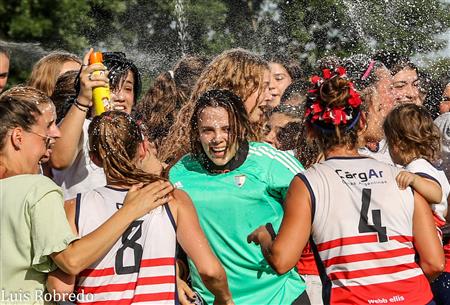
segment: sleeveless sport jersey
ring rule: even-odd
[[[310,192],[313,211],[312,236],[312,247],[318,255],[318,267],[324,282],[323,298],[325,304],[399,304],[422,305],[433,300],[429,284],[421,269],[415,261],[415,254],[412,229],[413,225],[414,197],[410,188],[400,191],[395,180],[400,169],[364,156],[354,158],[331,158],[312,167],[298,176],[305,182]]]
[[[175,252],[176,242],[175,223],[168,206],[164,205],[153,210],[143,217],[133,222],[106,255],[87,269],[80,273],[77,284],[77,291],[82,293],[85,299],[80,301],[81,304],[175,304],[176,300],[175,277]],[[97,228],[122,207],[127,190],[120,190],[107,187],[103,187],[77,196],[76,223],[80,236],[85,236]]]

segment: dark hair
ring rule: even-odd
[[[393,75],[397,74],[397,73],[406,68],[414,70],[418,72],[417,66],[411,62],[409,58],[398,53],[394,51],[381,50],[377,52],[371,57],[375,60],[382,62],[385,66],[391,73]]]
[[[282,65],[286,70],[293,81],[303,79],[304,77],[304,73],[300,66],[298,62],[287,56],[283,54],[268,54],[264,55],[264,59],[269,63],[273,62]]]
[[[157,175],[148,173],[136,167],[133,161],[138,151],[138,145],[144,141],[143,133],[140,126],[129,114],[119,111],[109,111],[103,113],[99,116],[94,117],[88,129],[89,137],[89,145],[90,153],[94,155],[102,164],[106,176],[110,183],[120,183],[130,185],[136,184],[142,182],[146,184],[159,180],[165,180]]]
[[[236,94],[228,90],[222,90],[214,89],[205,92],[198,99],[193,111],[190,122],[190,133],[191,153],[196,159],[204,158],[204,152],[199,137],[199,133],[198,126],[201,113],[206,107],[222,107],[228,112],[230,135],[229,143],[240,143],[247,140],[250,134],[252,134],[252,128],[242,101]]]
[[[404,166],[416,158],[423,158],[432,163],[438,159],[441,149],[441,141],[440,132],[438,128],[434,123],[428,111],[422,106],[411,103],[404,103],[394,108],[387,116],[383,124],[384,131],[391,153],[395,150],[391,149],[394,145],[399,153],[398,158],[402,163]]]
[[[79,71],[67,71],[58,77],[55,87],[51,96],[51,98],[55,105],[56,111],[57,116],[56,123],[58,123],[62,120],[69,110],[77,96],[77,93],[75,88],[75,84]]]
[[[22,86],[24,87],[14,87],[4,92],[0,96],[0,121],[2,122],[0,125],[0,150],[3,150],[5,143],[5,139],[8,131],[16,127],[20,127],[27,131],[30,131],[33,125],[36,124],[38,117],[43,113],[39,110],[38,106],[41,100],[49,99],[44,93],[34,88]]]
[[[345,58],[343,61],[343,65],[347,72],[347,78],[351,79],[356,88],[360,91],[372,86],[379,80],[375,72],[381,68],[386,68],[384,64],[380,61],[373,59],[366,55],[362,54],[358,54]]]
[[[295,98],[299,98],[301,103],[305,98],[306,100],[307,91],[309,87],[309,82],[301,80],[298,81],[292,82],[285,90],[280,100],[280,104],[287,104],[287,102]]]
[[[7,47],[0,44],[0,54],[5,54],[8,59],[10,58],[10,51],[8,47],[7,49]]]
[[[304,107],[298,105],[284,104],[280,104],[271,111],[271,116],[276,113],[285,115],[295,120],[290,122],[289,122],[283,127],[279,129],[276,135],[277,139],[281,146],[277,148],[283,151],[295,149],[299,134],[302,128],[304,116]]]
[[[142,89],[141,75],[137,67],[130,59],[126,58],[125,53],[121,52],[103,52],[103,63],[107,68],[109,72],[108,76],[110,81],[110,85],[113,90],[120,86],[127,75],[128,71],[132,72],[134,76],[134,105],[136,105]]]

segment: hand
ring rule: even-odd
[[[143,216],[155,208],[164,204],[168,202],[172,199],[172,195],[170,194],[173,190],[173,186],[170,182],[156,181],[144,187],[141,186],[144,184],[133,185],[128,192],[125,198],[124,203],[124,208],[128,209],[134,213],[135,213],[135,219],[139,218]]]
[[[400,190],[404,190],[405,189],[409,186],[412,186],[415,180],[416,176],[416,174],[406,171],[402,171],[397,175],[396,180]]]
[[[80,91],[77,98],[80,104],[88,106],[92,106],[92,89],[95,87],[105,87],[109,86],[108,72],[106,71],[106,67],[102,64],[98,63],[89,65],[89,56],[93,51],[92,47],[88,53],[84,56],[80,74]]]
[[[261,226],[258,228],[250,234],[248,235],[247,240],[248,243],[254,242],[257,246],[258,245],[264,242],[271,242],[272,240],[272,238],[270,234],[267,230],[265,226]]]
[[[181,279],[177,276],[177,289],[179,300],[181,305],[188,305],[195,304],[190,301],[191,300],[196,299],[196,295],[192,290],[187,284],[186,282]]]

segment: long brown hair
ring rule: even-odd
[[[61,68],[64,63],[72,61],[81,64],[82,62],[80,58],[73,54],[65,52],[59,51],[55,51],[45,56],[38,61],[33,67],[28,84],[30,86],[38,89],[44,92],[46,95],[51,96],[53,92],[56,82],[61,70]]]
[[[129,115],[120,111],[108,111],[99,116],[94,117],[89,127],[89,146],[91,155],[101,163],[106,175],[108,183],[115,184],[120,184],[133,185],[141,182],[147,184],[156,181],[164,179],[159,176],[146,172],[138,168],[135,164],[135,160],[139,144],[144,141],[144,136],[140,125]]]
[[[190,143],[192,155],[197,158],[204,156],[204,151],[200,139],[198,126],[201,113],[205,108],[210,107],[216,108],[220,107],[225,109],[228,114],[230,132],[229,135],[229,143],[240,143],[249,140],[248,135],[252,133],[251,125],[248,119],[247,113],[240,98],[232,92],[228,90],[220,90],[214,89],[204,93],[197,102],[193,110],[193,114],[190,120]]]
[[[171,126],[173,125],[182,106],[186,104],[189,98],[197,80],[209,61],[206,57],[198,56],[185,56],[177,62],[173,70],[162,72],[155,80],[147,92],[138,105],[138,113],[142,118],[148,128],[148,133],[149,139],[158,145],[162,142],[167,135]]]
[[[306,113],[306,120],[308,127],[313,129],[318,144],[322,150],[324,152],[336,146],[346,145],[350,149],[354,149],[358,143],[359,120],[361,112],[360,106],[361,102],[359,96],[354,90],[350,81],[340,76],[336,75],[328,79],[322,80],[320,84],[309,92],[305,106],[306,110],[316,108],[323,112],[316,113],[313,111]],[[348,119],[342,120],[338,123],[333,122],[329,115],[336,110],[343,111]],[[349,101],[355,99],[354,93],[360,102],[357,106],[351,105]],[[328,120],[324,119],[328,111]]]
[[[250,95],[258,90],[262,93],[264,73],[269,70],[268,63],[259,56],[243,49],[232,49],[224,52],[217,56],[206,68],[198,79],[196,86],[188,103],[181,109],[176,122],[171,128],[165,142],[162,146],[160,155],[162,160],[170,160],[175,161],[188,152],[190,128],[189,120],[192,116],[193,110],[196,102],[203,93],[211,89],[226,89],[231,91],[239,97],[244,102],[248,99]],[[257,140],[261,139],[262,131],[258,129],[260,124],[255,124],[255,128],[252,129],[253,133],[249,135],[253,140]],[[250,114],[254,109],[249,111]]]

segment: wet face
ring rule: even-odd
[[[270,78],[270,74],[269,70],[264,71],[262,87],[253,92],[245,101],[244,104],[246,110],[249,115],[249,120],[252,122],[260,122],[262,119],[264,114],[264,110],[267,105],[267,101],[270,100],[271,95],[269,90]]]
[[[6,85],[8,79],[9,71],[9,58],[4,53],[0,53],[0,91],[1,93],[4,89]]]
[[[277,63],[273,62],[269,63],[270,69],[270,82],[269,89],[272,98],[268,105],[273,108],[280,104],[280,100],[282,95],[287,87],[292,83],[292,79],[287,71],[282,65]]]
[[[23,166],[24,170],[28,173],[39,173],[41,163],[48,161],[51,153],[51,148],[55,142],[55,138],[60,137],[60,132],[58,128],[54,123],[55,117],[55,113],[54,106],[45,105],[49,107],[42,109],[42,115],[39,116],[36,123],[32,126],[30,131],[24,131],[24,138],[21,149],[27,154]]]
[[[135,82],[133,73],[129,70],[126,77],[119,85],[116,89],[111,91],[111,99],[114,104],[114,110],[117,110],[125,112],[129,114],[131,113],[134,102],[134,82]]]
[[[372,88],[368,88],[369,94],[369,104],[367,118],[367,128],[364,134],[367,141],[372,142],[379,142],[384,136],[382,125],[386,116],[393,108],[395,101],[392,92],[392,77],[387,69],[379,69],[375,72],[378,80]]]
[[[207,107],[199,114],[199,119],[198,126],[200,141],[203,149],[208,158],[215,164],[219,166],[225,165],[235,156],[237,149],[236,143],[230,143],[230,125],[227,110],[221,107]]]
[[[61,69],[58,76],[59,76],[65,73],[65,72],[72,71],[79,71],[81,67],[81,66],[78,62],[74,61],[70,60],[72,61],[66,61],[61,67]]]
[[[50,104],[45,104],[39,105],[39,110],[43,113],[42,117],[43,116],[46,122],[47,128],[46,135],[51,138],[49,141],[47,149],[45,156],[41,159],[41,163],[44,163],[48,161],[52,152],[52,148],[54,144],[56,139],[61,137],[61,132],[56,123],[56,111],[55,107],[53,103]]]
[[[445,88],[441,99],[440,108],[440,113],[450,112],[450,83],[448,84],[447,84]]]
[[[289,123],[294,122],[300,122],[300,119],[294,118],[282,113],[273,113],[270,117],[265,130],[265,136],[264,140],[275,148],[280,149],[286,146],[285,143],[280,143],[278,135]]]
[[[395,74],[393,78],[393,93],[397,104],[398,103],[402,103],[411,102],[420,105],[422,104],[420,97],[419,79],[416,70],[407,67]]]

